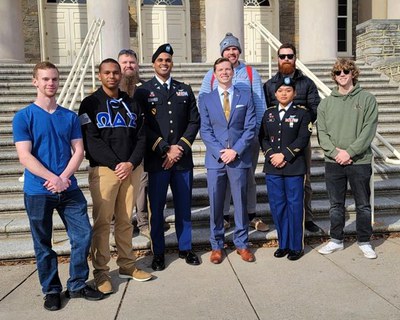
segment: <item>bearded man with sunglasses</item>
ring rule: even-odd
[[[303,106],[309,110],[310,112],[312,122],[315,122],[317,115],[317,108],[320,102],[320,99],[317,87],[311,79],[304,75],[300,70],[296,68],[296,49],[294,45],[290,43],[285,43],[280,46],[277,52],[278,58],[278,72],[263,85],[267,107],[279,105],[275,95],[275,88],[277,83],[281,82],[283,78],[290,77],[296,82],[296,96],[294,97],[293,104]],[[311,145],[310,144],[304,149],[307,168],[304,190],[305,229],[313,233],[321,231],[320,227],[313,222],[313,218],[311,202],[312,192],[310,177],[311,157]]]
[[[331,95],[323,100],[320,104],[318,110],[317,126],[319,143],[325,154],[325,179],[330,202],[330,217],[331,223],[330,232],[331,240],[323,247],[317,251],[321,254],[326,255],[344,248],[343,244],[345,221],[345,202],[347,187],[347,182],[349,182],[355,202],[356,212],[356,226],[358,245],[364,256],[369,259],[373,259],[377,256],[370,243],[370,239],[372,235],[370,195],[370,180],[372,173],[372,156],[371,143],[375,136],[378,122],[378,107],[375,97],[361,88],[358,83],[359,70],[354,61],[342,58],[337,61],[332,68],[331,75],[337,86],[332,91]]]

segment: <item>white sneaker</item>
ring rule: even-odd
[[[319,253],[325,255],[330,254],[336,251],[343,250],[344,246],[343,243],[338,243],[331,241],[329,241],[328,244],[327,244],[318,250]]]
[[[359,245],[360,250],[361,250],[366,258],[371,259],[376,259],[377,257],[377,256],[375,252],[370,244],[361,244],[363,245]]]

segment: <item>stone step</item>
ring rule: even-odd
[[[34,258],[33,244],[29,229],[25,225],[26,223],[22,217],[9,221],[5,227],[1,215],[0,218],[0,260],[13,259]],[[378,212],[375,208],[375,221],[373,229],[375,233],[399,232],[400,230],[398,207],[394,206],[390,208],[387,199],[381,199],[383,210]],[[55,230],[53,237],[53,248],[59,255],[66,255],[70,254],[70,250],[69,241],[60,219],[56,213],[54,216]],[[194,218],[192,234],[192,241],[194,246],[209,246],[209,238],[210,232],[208,221],[204,221],[198,224]],[[270,225],[270,231],[264,233],[253,230],[249,230],[249,242],[264,242],[268,240],[277,240],[277,234],[268,212],[268,216],[262,216]],[[350,203],[347,206],[346,225],[344,230],[346,235],[353,235],[356,233],[355,224],[354,204]],[[173,223],[168,223],[169,227],[165,234],[166,247],[170,248],[177,248],[177,243],[175,229]],[[150,242],[147,238],[140,236],[136,230],[132,238],[133,249],[150,249]],[[314,220],[324,231],[326,235],[329,230],[329,219],[326,217],[319,217]],[[225,234],[227,244],[232,244],[233,240],[233,226]],[[305,230],[305,237],[321,237],[321,234],[311,234]],[[199,213],[192,211],[193,218],[204,213],[205,209],[199,209]],[[318,207],[318,203],[314,203],[315,207]],[[114,251],[115,247],[109,247]],[[377,202],[376,208],[380,206]],[[7,225],[7,232],[2,232],[6,230]]]
[[[392,96],[377,97],[378,106],[379,106],[380,113],[399,113],[398,107],[400,103],[400,96],[396,96],[390,95]],[[9,99],[4,103],[1,102],[2,100],[0,96],[0,108],[2,116],[14,117],[15,112],[26,106],[32,102],[32,99],[27,99],[19,103],[14,99]]]
[[[4,90],[5,91],[14,88],[33,88],[31,79],[24,75],[13,75],[1,74],[0,77],[1,82],[0,85],[0,91]],[[369,87],[379,86],[385,83],[387,87],[399,87],[395,82],[389,84],[388,78],[384,77],[379,73],[371,72],[372,73],[364,74],[360,81],[361,86],[366,88]],[[206,72],[200,71],[173,71],[172,76],[177,80],[192,84],[201,84]],[[331,77],[329,71],[316,71],[315,74],[319,79],[329,87],[334,87],[334,82]],[[153,72],[147,73],[141,71],[141,78],[145,81],[153,77]],[[267,81],[268,77],[268,72],[261,70],[258,71],[263,82]],[[91,75],[86,75],[84,83],[86,87],[91,87],[92,83]],[[62,88],[67,78],[67,74],[60,74],[60,88]],[[100,86],[100,82],[96,79],[96,86]]]
[[[0,175],[15,174],[15,172],[21,172],[23,171],[22,167],[19,162],[15,148],[12,144],[5,146],[1,146],[0,157],[0,161],[5,164],[9,165],[5,168],[12,168],[10,173],[4,170],[0,170]],[[200,168],[204,168],[205,145],[199,146],[194,148],[195,152],[193,153],[194,161],[194,165],[196,169]],[[317,143],[317,138],[313,136],[312,143],[312,155],[313,167],[319,163],[323,160],[323,152],[319,147]],[[385,133],[385,130],[380,130],[381,135],[398,151],[400,151],[400,142],[397,136],[399,134],[391,134],[393,133],[392,129]],[[383,143],[376,139],[374,139],[374,143],[380,150],[384,155],[390,158],[395,158],[392,152],[383,145]],[[261,153],[258,162],[261,165],[264,161],[262,154]],[[15,168],[12,167],[15,165]]]
[[[36,93],[36,89],[29,87],[24,88],[14,88],[7,90],[0,90],[0,104],[13,103],[21,103],[29,104],[33,99]],[[391,97],[400,96],[400,94],[398,86],[392,86],[390,87],[385,85],[385,89],[382,89],[382,85],[380,86],[363,86],[366,90],[373,94],[377,99],[380,97]],[[197,83],[191,83],[192,88],[196,97],[197,97],[201,86],[201,82]],[[92,91],[92,88],[89,86],[85,86],[85,96],[89,95]],[[79,94],[78,102],[80,102],[80,96]]]
[[[2,73],[6,72],[18,74],[19,73],[25,74],[32,75],[32,70],[35,64],[26,63],[22,64],[6,63],[0,63],[0,70]],[[174,63],[175,70],[186,70],[190,69],[197,70],[199,69],[206,70],[210,69],[212,67],[212,63],[195,62],[193,63]],[[330,70],[335,60],[325,60],[323,61],[318,61],[307,63],[307,66],[311,71],[315,70],[328,69]],[[372,66],[365,64],[365,61],[357,61],[357,65],[361,71],[369,70],[373,70]],[[264,62],[262,63],[252,63],[251,65],[260,70],[264,69],[268,69],[268,63]],[[72,65],[59,65],[58,68],[61,73],[68,72],[72,69]],[[153,70],[151,63],[143,63],[140,65],[142,70]],[[276,59],[273,59],[272,64],[272,68],[276,70],[277,64]]]
[[[23,197],[21,191],[22,187],[22,183],[16,184],[13,186],[8,187],[8,192],[4,192],[0,193],[0,215],[23,211],[24,209]],[[375,182],[374,187],[375,195],[375,199],[381,196],[386,196],[392,198],[398,196],[400,192],[400,176],[398,172],[394,177],[389,177],[385,174],[381,175],[375,175]],[[193,189],[192,203],[193,207],[205,207],[209,205],[209,198],[207,189],[205,185],[198,186]],[[313,196],[313,200],[325,200],[326,202],[327,196],[325,182],[322,181],[318,182],[312,182]],[[257,200],[259,205],[268,201],[268,196],[265,185],[263,182],[263,175],[258,173]],[[89,191],[87,187],[87,180],[80,183],[83,192],[88,202],[88,206],[91,207],[92,203]],[[167,195],[167,208],[173,208],[172,193],[169,191]]]
[[[10,213],[0,214],[0,235],[8,235],[22,233],[30,231],[28,218],[26,212],[22,209]],[[378,195],[375,199],[374,209],[377,216],[381,214],[399,216],[400,196],[390,196],[385,195]],[[209,205],[192,206],[192,221],[195,226],[208,225],[210,216]],[[314,217],[318,220],[320,219],[329,218],[329,201],[326,199],[313,199],[312,204]],[[274,224],[270,212],[269,204],[265,202],[261,203],[257,203],[256,215],[269,224]],[[175,223],[175,217],[173,207],[167,207],[164,211],[165,225],[171,225]],[[355,204],[353,198],[349,197],[346,201],[346,209],[349,214],[355,213]],[[64,226],[57,212],[54,213],[54,226],[55,230],[63,230]],[[229,212],[233,221],[234,206],[232,203]],[[88,208],[89,217],[91,217],[91,205]],[[136,221],[135,212],[132,218]]]

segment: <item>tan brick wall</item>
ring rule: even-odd
[[[37,0],[22,0],[21,2],[22,6],[23,28],[24,41],[25,61],[29,63],[35,63],[40,62],[40,43],[39,30],[38,11],[38,7]]]
[[[205,0],[199,0],[195,1],[190,1],[191,30],[192,56],[192,62],[205,62],[206,58],[206,42],[205,19]]]
[[[134,50],[135,51],[139,51],[138,32],[138,24],[136,0],[129,0],[129,12],[130,40],[130,48]]]
[[[280,38],[279,40],[283,43],[289,42],[294,44],[298,49],[298,44],[299,36],[298,38],[299,30],[299,25],[298,21],[299,17],[298,8],[299,8],[298,3],[299,0],[287,0],[283,1],[279,1],[279,7],[280,17],[279,22]]]

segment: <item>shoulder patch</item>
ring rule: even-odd
[[[92,122],[91,121],[91,120],[87,113],[83,113],[85,114],[81,114],[79,117],[79,119],[81,126],[85,125]]]

